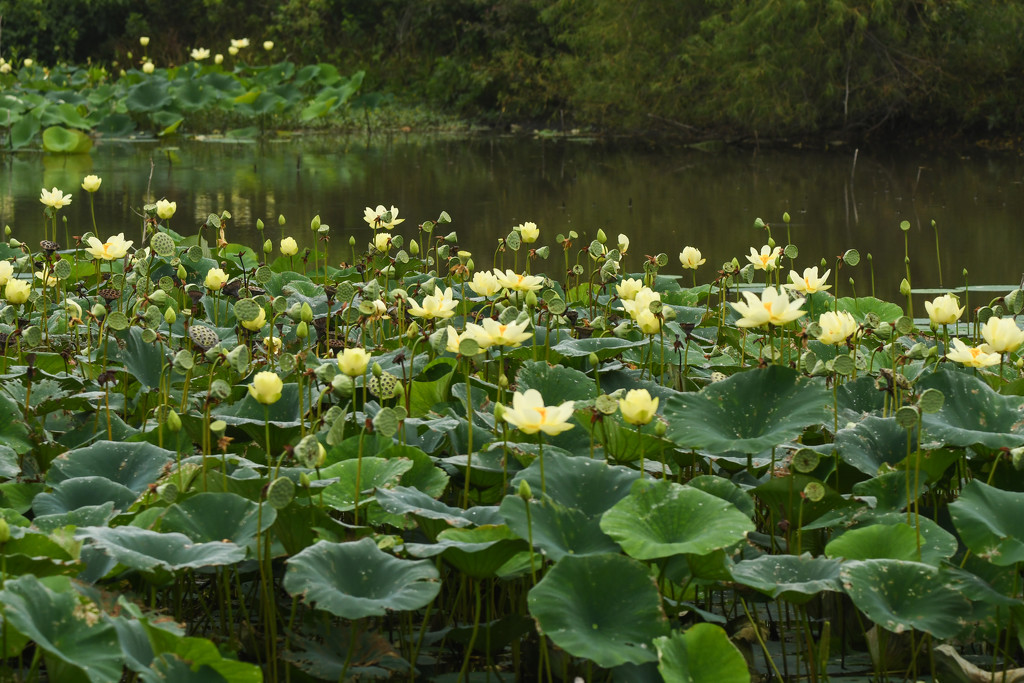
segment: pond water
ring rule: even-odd
[[[534,220],[543,231],[537,245],[554,245],[555,234],[573,229],[590,238],[602,227],[613,241],[620,231],[632,239],[627,267],[638,272],[644,254],[669,253],[669,273],[681,273],[676,256],[685,244],[699,247],[708,261],[697,277],[707,282],[723,262],[766,243],[766,233],[752,227],[757,216],[771,224],[776,242],[786,244],[783,211],[791,213],[792,240],[800,249],[797,266],[815,265],[825,256],[831,263],[848,248],[872,255],[877,294],[896,299],[904,270],[902,220],[910,221],[911,275],[914,287],[961,286],[965,267],[972,285],[1016,283],[1024,269],[1019,249],[1024,202],[1024,160],[1008,155],[875,151],[832,151],[728,149],[712,153],[691,149],[659,149],[567,140],[512,137],[458,138],[402,136],[366,139],[307,137],[248,143],[203,141],[149,142],[99,142],[90,155],[62,156],[25,153],[0,157],[0,224],[10,224],[19,239],[37,241],[43,228],[39,188],[56,186],[74,194],[74,203],[60,212],[67,217],[69,234],[81,234],[91,228],[87,195],[79,186],[84,174],[101,175],[104,185],[95,196],[96,217],[102,235],[124,231],[130,239],[140,233],[139,209],[147,201],[163,197],[178,202],[172,228],[188,234],[211,213],[232,212],[227,239],[257,246],[256,218],[263,218],[274,241],[282,234],[275,219],[282,213],[288,221],[284,232],[311,246],[310,220],[315,213],[332,227],[331,254],[335,262],[348,255],[347,238],[356,234],[361,246],[370,231],[361,218],[365,205],[395,204],[407,222],[399,228],[409,239],[414,225],[448,211],[462,248],[472,250],[477,267],[489,267],[496,239],[521,222]],[[850,294],[849,276],[855,278],[858,295],[871,293],[871,270],[865,258],[858,267],[842,269],[840,294]],[[560,276],[560,249],[553,248],[550,260],[534,267]],[[940,237],[941,267],[936,254],[934,220]]]

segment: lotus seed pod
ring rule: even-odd
[[[10,528],[8,523],[5,518],[0,517],[0,544],[3,544],[10,540],[11,535]]]
[[[444,241],[449,244],[453,244],[458,240],[456,231],[453,231],[444,237]]]
[[[106,316],[107,312],[106,308],[101,304],[97,303],[91,309],[91,313],[95,318],[100,319],[104,318]]]
[[[166,427],[172,432],[176,433],[182,429],[182,422],[178,414],[173,409],[169,409],[166,418]]]
[[[261,219],[257,219],[256,223],[256,227],[258,231],[260,231],[264,230],[264,223]]]
[[[603,229],[598,229],[596,236],[596,240],[603,245],[607,242],[607,237]]]
[[[309,336],[309,332],[308,325],[305,321],[300,321],[296,327],[295,335],[300,339],[304,339]]]
[[[165,312],[163,317],[165,322],[169,325],[173,325],[176,321],[176,313],[172,307],[168,307]]]
[[[177,276],[180,281],[184,281],[187,275],[187,272],[183,265],[179,264],[176,273]]]

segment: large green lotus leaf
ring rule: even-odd
[[[873,525],[852,529],[833,539],[826,546],[824,552],[828,557],[852,560],[891,559],[910,561],[918,561],[917,534],[916,530],[905,523],[890,525]],[[921,561],[933,564],[922,557]],[[927,548],[922,547],[922,555]]]
[[[564,339],[550,349],[568,358],[581,358],[588,357],[591,353],[596,354],[599,360],[603,361],[622,353],[629,349],[645,346],[649,343],[646,339],[637,341],[626,340],[615,337],[593,337],[585,339]]]
[[[87,527],[79,529],[76,533],[77,538],[88,541],[124,566],[142,571],[161,569],[172,571],[180,569],[232,564],[244,560],[246,553],[245,549],[232,543],[222,542],[194,543],[188,536],[180,533],[162,533],[132,526],[110,527]]]
[[[750,675],[744,657],[731,641],[723,628],[714,624],[700,622],[683,632],[675,632],[671,635],[659,637],[654,642],[659,658],[658,669],[666,683],[728,683],[749,681]]]
[[[839,422],[841,426],[851,422],[857,423],[869,415],[880,415],[884,406],[884,394],[875,387],[875,378],[869,375],[865,375],[839,386],[836,391],[836,397],[839,414]]]
[[[669,423],[668,437],[684,448],[703,449],[717,454],[732,451],[755,454],[793,439],[800,435],[806,427],[823,423],[830,419],[832,411],[832,398],[821,383],[803,377],[794,370],[779,365],[735,374],[726,380],[710,384],[698,393],[679,394],[669,399],[663,412]]]
[[[160,528],[162,532],[176,532],[184,534],[197,543],[216,541],[228,541],[243,547],[272,525],[276,519],[277,511],[269,505],[264,505],[261,513],[259,504],[234,493],[226,492],[203,492],[168,507],[162,516]]]
[[[935,413],[926,413],[923,417],[925,440],[930,447],[945,446],[969,446],[980,445],[994,449],[1024,445],[1024,398],[1000,395],[981,380],[966,373],[954,371],[938,371],[923,378],[918,384],[919,392],[928,389],[937,389],[943,393],[945,399],[941,410]]]
[[[435,465],[434,460],[419,448],[402,444],[395,444],[378,452],[377,457],[388,459],[402,458],[412,462],[412,467],[401,476],[400,481],[402,485],[416,488],[432,496],[441,496],[446,489],[449,481],[449,477],[446,472]]]
[[[45,533],[49,533],[68,525],[77,527],[88,526],[103,526],[117,515],[114,509],[114,501],[108,501],[102,504],[84,506],[68,512],[43,515],[37,514],[32,521],[33,525]]]
[[[410,398],[409,409],[412,416],[419,417],[427,414],[434,405],[448,400],[450,387],[456,364],[454,359],[448,358],[437,358],[415,374],[409,388]]]
[[[56,485],[68,479],[79,477],[98,476],[123,485],[137,494],[142,493],[160,478],[166,465],[174,460],[174,453],[145,442],[127,442],[99,441],[89,446],[69,451],[54,459],[47,474],[47,484]]]
[[[599,517],[628,494],[631,486],[639,477],[639,473],[632,468],[608,465],[605,461],[583,457],[576,457],[547,452],[544,456],[545,474],[544,479],[545,485],[542,490],[539,459],[535,459],[528,468],[518,473],[512,480],[512,486],[515,490],[525,480],[530,486],[535,496],[541,496],[543,489],[547,496],[560,505],[578,510],[587,518]]]
[[[34,446],[29,437],[29,431],[24,419],[21,409],[18,404],[6,395],[0,394],[0,444],[8,447],[20,454],[26,453]]]
[[[150,79],[133,86],[123,101],[129,112],[135,113],[156,111],[165,107],[171,102],[171,96],[168,90],[168,82]]]
[[[449,506],[442,502],[434,499],[422,491],[410,487],[398,486],[391,489],[378,489],[375,495],[377,501],[384,510],[392,514],[401,515],[412,514],[422,526],[426,523],[431,528],[425,530],[432,541],[440,530],[449,527],[465,527],[484,524],[498,524],[502,522],[496,506],[477,506],[466,510]],[[438,524],[428,524],[434,521]]]
[[[72,154],[87,153],[93,144],[90,137],[81,131],[66,128],[59,126],[52,126],[44,129],[42,137],[44,149],[49,152]]]
[[[802,474],[791,474],[784,477],[777,476],[758,486],[751,491],[771,512],[782,515],[794,527],[800,520],[806,526],[826,513],[845,506],[856,506],[855,502],[846,500],[834,490],[813,477]],[[824,486],[825,494],[820,500],[814,501],[800,495],[810,482]]]
[[[529,389],[535,389],[541,393],[546,405],[557,405],[567,401],[581,401],[595,398],[597,394],[596,386],[591,378],[579,371],[559,365],[551,366],[543,361],[526,361],[519,371],[516,378],[518,390],[524,392]]]
[[[731,481],[721,476],[709,475],[700,475],[687,482],[688,486],[705,492],[727,501],[735,506],[748,517],[753,518],[756,511],[754,501],[748,493]]]
[[[230,425],[241,425],[246,424],[257,425],[262,429],[268,413],[272,427],[293,427],[299,425],[299,413],[298,386],[294,383],[287,383],[282,385],[282,395],[278,401],[266,407],[254,399],[247,392],[241,400],[228,404],[223,404],[210,413]]]
[[[293,596],[300,596],[302,600],[339,617],[350,619],[384,615],[388,611],[417,610],[433,600],[440,588],[439,575],[433,564],[427,561],[413,561],[398,559],[380,550],[371,538],[365,538],[355,542],[341,543],[321,542],[307,548],[287,560],[283,587]]]
[[[135,379],[139,381],[142,385],[151,389],[160,386],[164,347],[158,344],[146,343],[142,338],[142,329],[136,326],[132,326],[117,335],[125,344],[123,348],[119,349],[118,356]]]
[[[356,459],[343,461],[322,469],[320,473],[322,479],[338,477],[339,481],[331,484],[322,489],[323,503],[328,506],[340,511],[352,510],[355,506],[356,492],[356,475],[359,470],[359,505],[364,506],[373,499],[373,493],[375,489],[396,485],[400,477],[413,468],[413,462],[406,459],[396,459],[390,460],[374,457],[363,457],[361,469]]]
[[[149,621],[144,621],[144,627],[149,639],[155,659],[151,666],[158,676],[142,676],[143,681],[180,681],[184,683],[206,680],[234,683],[258,683],[264,679],[258,665],[242,662],[223,656],[215,644],[206,638],[182,636],[166,628],[162,628]]]
[[[591,660],[599,666],[606,668],[628,663],[638,664],[654,661],[656,657],[652,645],[654,638],[668,634],[668,622],[661,608],[661,600],[654,582],[646,566],[619,554],[605,554],[579,557],[565,556],[528,593],[528,608],[543,633],[571,655]]]
[[[31,143],[41,128],[41,122],[39,116],[32,112],[30,112],[20,118],[11,126],[9,139],[12,149],[19,149]]]
[[[72,591],[56,592],[45,586],[35,576],[26,575],[15,579],[7,579],[0,594],[3,617],[16,630],[30,639],[50,657],[75,670],[74,674],[95,683],[105,683],[121,680],[124,660],[115,629],[108,622],[91,618],[88,610],[83,610],[76,593]]]
[[[852,487],[853,494],[862,499],[870,497],[874,499],[873,509],[877,511],[899,511],[905,509],[908,504],[907,488],[908,477],[913,478],[913,472],[909,473],[904,469],[900,469],[875,476],[870,479],[859,482]],[[926,482],[919,480],[916,495],[912,492],[912,500],[924,493],[927,488]]]
[[[502,515],[509,527],[524,539],[532,538],[533,544],[549,559],[556,562],[568,554],[580,556],[584,555],[619,552],[620,548],[600,527],[600,517],[589,517],[580,510],[563,506],[548,497],[540,501],[532,500],[528,503],[519,496],[509,495],[502,502],[500,509]],[[526,512],[529,504],[529,516]]]
[[[756,530],[750,519],[730,502],[700,490],[671,482],[646,480],[637,481],[629,494],[603,515],[599,527],[621,545],[628,555],[641,560],[655,559],[684,553],[702,555],[731,546],[745,539],[747,533]]]
[[[138,496],[130,489],[118,483],[101,476],[87,476],[65,480],[53,488],[52,492],[39,494],[32,500],[32,508],[35,514],[40,516],[65,514],[86,507],[93,507],[112,502],[116,509],[124,511],[131,507]]]
[[[872,476],[876,475],[883,465],[893,465],[904,460],[907,454],[908,430],[898,424],[894,418],[887,418],[868,416],[850,428],[840,429],[835,436],[835,444],[840,456],[844,461],[858,470]],[[912,437],[916,444],[916,430],[911,430]]]
[[[963,628],[962,617],[970,612],[970,603],[966,598],[943,581],[939,570],[927,564],[888,559],[844,562],[840,575],[844,588],[856,606],[866,614],[874,623],[887,630],[898,633],[910,629],[927,632],[938,638],[951,638]]]
[[[1024,560],[1024,527],[1021,523],[1021,512],[1024,508],[1024,493],[1004,491],[974,480],[964,486],[958,499],[949,505],[954,524],[964,543],[973,554],[998,566],[1008,566]]]
[[[791,602],[804,603],[823,591],[840,591],[840,561],[821,557],[812,557],[808,552],[799,556],[793,555],[763,555],[755,559],[739,562],[730,569],[733,577],[738,583],[752,587],[774,598],[780,598]]]
[[[503,525],[486,525],[471,529],[447,529],[439,534],[435,543],[429,544],[406,543],[406,548],[410,554],[416,557],[431,557],[440,554],[448,562],[462,573],[477,579],[491,578],[511,558],[527,549],[527,544],[508,527]]]
[[[878,316],[881,321],[891,323],[903,315],[901,307],[896,304],[871,297],[863,297],[855,298],[845,297],[839,299],[836,303],[838,310],[850,313],[859,323],[863,323],[868,314],[873,313]]]

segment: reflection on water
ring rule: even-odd
[[[1017,252],[1020,219],[1024,214],[1021,159],[917,153],[860,153],[855,166],[853,150],[825,153],[790,150],[733,150],[712,154],[689,149],[649,150],[601,144],[512,138],[456,139],[409,137],[371,142],[309,138],[253,144],[182,142],[172,146],[149,143],[99,143],[90,156],[69,157],[34,154],[7,155],[0,160],[0,223],[12,225],[15,237],[35,242],[43,230],[39,188],[55,186],[74,193],[74,203],[62,211],[72,235],[90,229],[89,202],[79,182],[89,172],[102,176],[103,184],[94,201],[100,232],[139,235],[141,204],[162,197],[178,202],[172,228],[187,234],[213,213],[229,210],[233,215],[228,238],[256,246],[255,219],[265,220],[269,237],[280,237],[277,215],[287,217],[286,233],[311,246],[310,218],[317,213],[332,227],[332,260],[344,258],[349,234],[363,242],[370,232],[361,219],[364,205],[395,204],[409,220],[399,229],[410,237],[415,224],[449,211],[462,248],[472,250],[478,267],[489,266],[496,238],[523,221],[534,221],[543,229],[539,244],[554,244],[555,234],[573,229],[590,237],[602,227],[612,240],[621,231],[632,239],[627,267],[638,271],[644,254],[669,253],[669,272],[679,273],[676,255],[684,245],[697,246],[709,260],[697,277],[708,280],[721,263],[764,243],[767,235],[751,227],[758,216],[771,224],[776,241],[786,244],[782,212],[792,214],[792,238],[800,250],[797,266],[816,265],[823,256],[831,262],[849,247],[872,255],[878,293],[894,298],[904,272],[902,220],[910,221],[911,271],[915,288],[940,285],[932,220],[937,223],[942,251],[942,281],[946,286],[962,284],[961,270],[968,268],[972,284],[1016,283],[1024,269]],[[842,269],[840,293],[850,293],[848,277],[855,276],[858,295],[871,292],[867,259],[855,268]],[[562,262],[555,247],[550,261],[535,268],[556,275]]]

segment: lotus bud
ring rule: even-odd
[[[663,437],[667,432],[667,423],[661,420],[657,420],[655,423],[654,430],[655,435],[659,437]]]
[[[409,253],[413,256],[418,256],[420,252],[420,248],[419,245],[415,239],[411,239],[409,246]]]
[[[295,335],[300,339],[304,339],[308,337],[309,333],[308,325],[305,321],[301,321],[296,327]]]
[[[607,242],[607,237],[603,229],[598,229],[596,237],[596,240],[603,245]]]
[[[173,409],[169,409],[165,420],[165,424],[170,431],[176,433],[182,429],[182,422],[180,417]]]
[[[900,284],[899,290],[901,295],[908,296],[911,294],[911,287],[907,279],[903,278]]]
[[[503,416],[505,411],[505,407],[501,403],[495,402],[494,412],[495,422],[497,424],[501,424],[503,420]]]
[[[339,397],[344,398],[352,395],[354,388],[354,382],[352,378],[347,375],[342,373],[335,376],[331,382],[332,391]]]
[[[503,371],[499,376],[498,381],[498,385],[503,389],[507,388],[509,384],[508,378]]]
[[[374,362],[372,368],[372,372],[373,376],[379,379],[382,376],[383,372],[382,368],[378,362]]]
[[[4,230],[4,235],[9,238],[12,233],[12,229],[9,225],[5,225]]]
[[[164,321],[169,325],[173,325],[176,321],[176,313],[172,307],[168,307],[165,311],[164,316]]]
[[[731,262],[734,268],[734,270],[738,270],[740,266],[738,259],[734,257]]]
[[[187,275],[187,272],[183,265],[179,263],[176,274],[180,281],[184,281]]]
[[[283,227],[285,225],[286,221],[286,220],[283,214],[279,214],[279,215],[277,219],[278,225]]]
[[[773,249],[776,247],[776,243],[774,239],[770,237],[769,237],[767,241],[768,246]]]
[[[0,544],[4,544],[10,540],[11,534],[9,523],[4,518],[0,517]]]
[[[307,473],[301,471],[299,479],[299,484],[301,488],[305,489],[309,489],[311,485],[311,481]]]
[[[91,309],[91,313],[94,317],[98,319],[102,319],[106,316],[107,312],[106,308],[102,304],[96,303]]]
[[[264,254],[268,255],[272,253],[273,247],[272,240],[268,239],[263,242],[263,250]]]
[[[530,308],[536,308],[538,301],[536,292],[531,290],[526,293],[525,299],[526,305]]]
[[[356,240],[354,236],[350,236],[349,241],[349,246],[353,248],[356,244]]]
[[[518,488],[517,495],[525,501],[528,501],[532,499],[532,491],[530,485],[524,478],[520,483]]]
[[[313,219],[311,220],[310,227],[312,231],[316,231],[320,228],[321,220],[319,215],[315,215]]]
[[[265,226],[263,221],[261,220],[263,219],[257,219],[256,224],[256,229],[259,231],[263,231]]]
[[[301,306],[300,313],[300,319],[305,322],[310,323],[313,319],[313,312],[311,307],[308,302],[303,302]]]
[[[631,328],[629,323],[625,321],[618,323],[618,325],[613,329],[613,333],[616,337],[623,338],[628,334]]]
[[[406,331],[406,337],[412,338],[416,336],[419,332],[420,328],[417,321],[411,322]]]

